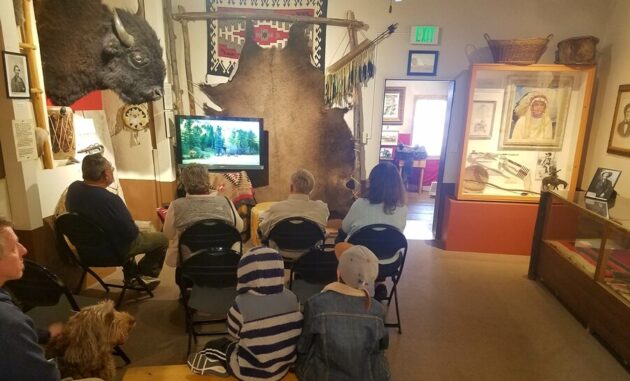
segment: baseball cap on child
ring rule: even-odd
[[[378,258],[366,247],[358,245],[354,246],[349,245],[344,247],[339,258],[338,273],[343,282],[349,286],[358,289],[367,289],[373,287],[376,278],[378,274]]]

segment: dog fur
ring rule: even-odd
[[[129,333],[135,324],[135,318],[128,313],[116,311],[112,300],[106,300],[94,305],[86,307],[71,317],[64,326],[60,335],[51,339],[46,349],[47,358],[56,357],[62,377],[82,378],[93,377],[101,378],[106,381],[114,380],[116,372],[112,351],[115,346],[122,344],[127,340]]]

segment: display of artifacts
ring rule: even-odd
[[[437,70],[439,51],[419,51],[411,50],[408,55],[407,75],[415,75],[432,76],[436,75]]]
[[[605,201],[587,198],[586,198],[584,204],[586,208],[587,209],[594,212],[599,215],[605,218],[609,218],[609,214],[608,203]]]
[[[586,192],[586,198],[591,198],[601,200],[608,200],[613,198],[614,188],[621,174],[621,170],[602,168],[598,168]]]
[[[397,145],[398,143],[398,131],[382,131],[381,140],[381,145]]]
[[[558,174],[561,170],[556,168],[555,164],[549,167],[549,175],[543,178],[541,184],[541,190],[543,191],[554,190],[558,190],[561,185],[565,190],[569,184],[567,182],[559,178]]]
[[[535,180],[541,180],[546,177],[550,175],[550,169],[553,165],[553,167],[557,167],[556,157],[554,152],[546,152],[542,151],[537,153],[537,157],[535,173]]]
[[[496,101],[484,101],[474,100],[472,104],[471,127],[469,135],[469,138],[474,139],[490,139],[492,135],[493,124],[496,105]]]
[[[394,158],[394,151],[395,147],[381,147],[380,150],[379,159],[382,160],[393,160]]]
[[[30,83],[28,71],[28,65],[27,56],[23,54],[11,52],[3,51],[3,60],[5,72],[5,80],[8,98],[12,98],[16,99],[23,98],[30,98],[31,94],[30,89]]]
[[[481,152],[473,150],[467,157],[467,162],[464,169],[463,186],[466,193],[485,193],[486,189],[499,190],[506,194],[523,195],[540,194],[536,191],[532,191],[531,171],[528,167],[520,163],[519,154],[511,153],[487,152]]]
[[[384,95],[383,118],[382,117],[383,123],[396,124],[402,124],[404,119],[404,115],[405,87],[389,87],[385,89]]]
[[[630,156],[630,85],[621,85],[619,87],[610,135],[607,152],[626,156]]]
[[[538,77],[514,75],[509,77],[506,92],[506,97],[501,135],[499,142],[500,149],[538,149],[561,150],[562,146],[567,116],[573,83],[573,77],[557,77],[551,76],[548,81],[542,81]]]

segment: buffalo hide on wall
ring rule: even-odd
[[[316,180],[316,186],[310,198],[324,200],[332,212],[346,213],[352,201],[352,193],[345,186],[353,171],[355,156],[351,131],[342,117],[347,110],[327,108],[324,103],[324,74],[311,64],[309,48],[303,25],[296,24],[290,29],[289,41],[284,49],[262,49],[253,40],[251,24],[247,29],[247,40],[241,54],[237,72],[230,82],[217,86],[201,85],[202,91],[224,110],[220,114],[209,108],[205,110],[206,114],[245,117],[264,117],[264,125],[269,134],[269,186],[255,189],[257,202],[285,199],[289,192],[290,177],[297,168],[305,168],[312,172]]]

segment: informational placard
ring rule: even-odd
[[[17,161],[19,162],[37,159],[36,141],[34,128],[36,128],[34,120],[29,119],[27,120],[13,120],[12,122]]]
[[[418,45],[439,45],[439,26],[424,26],[412,26],[410,36],[410,43]]]

